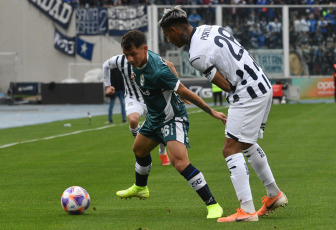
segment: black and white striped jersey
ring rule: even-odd
[[[110,76],[110,70],[113,69],[118,68],[120,71],[123,77],[125,89],[125,97],[128,97],[136,100],[143,103],[144,102],[140,91],[134,80],[131,79],[132,71],[132,67],[125,57],[125,55],[116,55],[107,60],[103,65],[103,67],[104,83],[105,87],[111,85]]]
[[[191,39],[189,54],[189,61],[192,66],[201,72],[211,81],[212,81],[217,70],[230,82],[231,89],[227,97],[228,104],[238,103],[244,103],[254,98],[259,97],[267,93],[272,87],[268,78],[259,65],[248,52],[248,51],[243,48],[235,38],[222,27],[218,26],[203,25],[194,29]]]

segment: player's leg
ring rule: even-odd
[[[249,171],[246,162],[242,153],[242,149],[243,143],[242,143],[235,139],[226,137],[224,146],[223,150],[223,154],[230,172],[230,177],[236,193],[237,197],[240,202],[240,207],[237,212],[229,216],[218,219],[218,222],[229,222],[252,221],[258,221],[258,216],[254,206],[253,201],[249,180]]]
[[[167,153],[166,148],[164,145],[165,144],[160,143],[159,146],[159,155],[161,163],[161,165],[170,165],[170,161]]]
[[[108,121],[109,123],[113,123],[113,109],[115,101],[115,97],[116,99],[115,95],[114,95],[110,97],[110,101],[108,111]]]
[[[126,111],[125,104],[124,91],[122,90],[117,91],[118,93],[118,97],[120,101],[121,108],[122,122],[125,123],[126,121]]]
[[[249,142],[256,137],[251,136],[251,125],[247,119],[249,111],[247,109],[240,106],[230,106],[228,113],[225,131],[226,138],[224,143],[223,154],[230,172],[230,177],[238,199],[240,203],[240,207],[236,213],[232,215],[218,219],[218,222],[248,221],[257,221],[258,217],[254,207],[252,195],[249,180],[249,172],[242,150],[245,142]]]
[[[116,193],[118,197],[124,198],[139,197],[137,198],[145,199],[149,197],[149,191],[147,187],[147,183],[149,174],[152,166],[152,161],[150,151],[154,149],[158,144],[158,142],[149,138],[149,137],[145,136],[148,132],[150,135],[150,129],[148,129],[149,124],[148,126],[144,125],[143,130],[144,135],[140,133],[137,135],[133,146],[133,150],[135,154],[136,161],[135,166],[135,184],[128,189],[119,191]]]
[[[263,204],[262,208],[258,210],[258,215],[261,216],[267,215],[275,210],[276,208],[287,205],[288,201],[286,195],[282,192],[281,192],[276,183],[272,172],[267,160],[267,156],[261,147],[256,143],[252,145],[245,146],[243,152],[248,159],[248,161],[251,166],[265,186],[267,195],[263,199]],[[267,97],[266,99],[259,109],[259,111],[263,111],[263,114],[259,116],[262,117],[261,125],[258,134],[258,138],[262,138],[265,127],[272,102],[272,95],[270,94],[267,101]],[[259,120],[254,119],[256,123]]]
[[[136,173],[136,180],[135,184],[138,186],[147,186],[147,183],[150,170],[152,166],[152,161],[150,153],[159,143],[140,133],[138,133],[133,146],[133,152],[135,153],[136,161],[135,169]]]
[[[140,129],[139,121],[141,116],[145,113],[145,105],[132,98],[131,98],[127,95],[125,98],[125,104],[126,116],[128,117],[129,125],[129,129],[134,138],[135,138],[137,134]]]
[[[126,113],[128,117],[129,123],[129,130],[135,138],[137,134],[140,129],[139,121],[141,116],[146,113],[147,109],[145,104],[136,100],[126,97],[125,101],[126,103]],[[159,146],[159,155],[161,163],[161,165],[170,165],[169,157],[168,156],[164,144],[160,143]]]
[[[136,112],[129,114],[128,117],[129,125],[129,129],[131,133],[134,138],[136,137],[138,132],[140,129],[139,120],[140,118],[140,114]]]
[[[202,173],[195,167],[189,162],[187,147],[189,147],[187,132],[188,132],[188,124],[183,122],[173,122],[169,124],[170,128],[163,129],[164,134],[164,138],[167,143],[168,153],[170,157],[172,164],[181,175],[187,180],[190,185],[197,193],[207,206],[208,212],[207,218],[216,218],[221,217],[223,213],[223,209],[221,207],[216,201],[210,190],[208,185]]]

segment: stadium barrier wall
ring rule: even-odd
[[[41,88],[42,100],[42,104],[103,104],[105,95],[104,94],[104,88],[103,83],[63,83],[65,84],[52,82],[47,84],[42,82]]]

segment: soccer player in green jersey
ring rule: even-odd
[[[159,55],[148,50],[145,34],[140,31],[131,31],[123,36],[121,44],[124,53],[127,59],[133,68],[134,78],[141,91],[148,110],[145,121],[136,138],[133,147],[136,159],[135,169],[136,173],[135,184],[128,189],[116,192],[117,196],[124,198],[136,197],[144,199],[148,198],[149,192],[147,185],[148,178],[152,165],[152,161],[150,153],[159,143],[163,143],[167,145],[169,156],[172,164],[198,194],[207,206],[208,212],[207,219],[222,217],[223,209],[216,201],[212,194],[202,173],[189,162],[187,148],[189,145],[188,135],[189,123],[188,114],[184,105],[179,96],[184,99],[196,105],[213,117],[220,120],[225,124],[226,120],[225,114],[216,111],[211,108],[198,96],[183,85],[167,64]]]

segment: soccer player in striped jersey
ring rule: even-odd
[[[232,215],[218,219],[218,222],[251,221],[257,221],[259,216],[267,215],[279,207],[287,205],[288,201],[284,193],[280,191],[276,183],[264,152],[257,142],[257,138],[262,138],[272,101],[272,86],[265,73],[248,52],[240,45],[238,41],[221,26],[211,25],[203,25],[195,28],[190,25],[187,19],[187,13],[177,6],[170,9],[166,9],[159,23],[168,41],[178,47],[189,46],[189,62],[196,69],[203,73],[208,80],[228,93],[227,99],[229,106],[225,131],[225,140],[223,150],[223,154],[231,174],[231,179],[241,207]],[[266,188],[267,195],[263,200],[263,206],[256,212],[253,202],[249,179],[249,172],[243,154],[247,157],[250,164]]]
[[[148,178],[152,165],[152,161],[150,151],[156,147],[159,143],[165,143],[168,149],[168,153],[172,164],[181,175],[187,180],[190,185],[197,193],[207,206],[208,212],[207,218],[209,219],[221,217],[223,212],[222,208],[216,201],[212,194],[202,173],[194,166],[190,162],[188,156],[189,138],[188,140],[189,121],[187,111],[179,96],[198,106],[213,117],[221,120],[224,124],[226,120],[225,114],[216,111],[212,109],[198,96],[183,85],[164,60],[157,54],[149,51],[144,33],[140,31],[130,31],[123,36],[121,44],[124,53],[129,62],[133,67],[135,80],[140,89],[147,107],[148,111],[145,122],[140,129],[133,146],[133,150],[135,154],[136,160],[135,168],[136,176],[135,184],[131,187],[125,190],[118,191],[117,196],[124,198],[137,197],[145,199],[149,196],[149,191],[147,185]]]
[[[105,94],[109,95],[113,95],[115,91],[114,87],[112,85],[111,87],[110,72],[113,69],[118,68],[122,75],[124,83],[125,89],[125,97],[126,113],[129,123],[129,129],[134,137],[135,138],[140,128],[139,122],[140,118],[143,114],[147,113],[147,109],[140,91],[138,87],[132,79],[132,68],[131,66],[125,57],[125,55],[116,55],[107,60],[103,65],[103,70],[105,90]],[[161,165],[170,165],[170,161],[165,148],[164,144],[159,144],[159,154]]]

